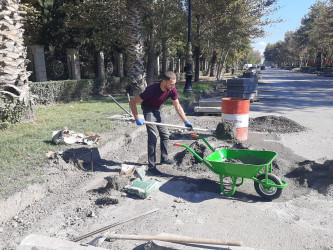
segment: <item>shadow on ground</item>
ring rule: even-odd
[[[117,170],[111,169],[106,166],[116,166],[121,164],[120,162],[110,161],[101,158],[98,148],[93,148],[82,147],[78,148],[75,148],[69,149],[63,152],[62,157],[65,162],[75,164],[79,169],[88,171],[111,172],[119,171]]]
[[[220,183],[212,180],[206,179],[196,179],[184,176],[175,176],[168,181],[160,187],[160,191],[168,194],[173,196],[177,198],[181,198],[188,202],[195,203],[199,203],[207,200],[214,199],[227,199],[236,200],[249,203],[260,202],[264,202],[267,201],[261,198],[261,197],[246,193],[241,192],[236,190],[236,193],[232,196],[229,197],[221,194],[221,190]],[[228,189],[227,184],[224,188]]]

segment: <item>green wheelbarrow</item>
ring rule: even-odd
[[[199,135],[191,134],[191,137],[202,139],[213,152],[213,153],[206,157],[205,160],[198,155],[193,149],[186,145],[178,143],[172,145],[184,147],[187,149],[205,165],[212,171],[220,176],[220,184],[222,193],[227,196],[233,196],[237,187],[243,184],[245,178],[254,180],[254,187],[257,193],[263,198],[271,200],[279,198],[282,193],[282,191],[287,185],[286,181],[283,180],[272,174],[272,161],[277,157],[277,152],[271,151],[248,150],[228,149],[224,149],[214,150],[204,138]],[[232,181],[232,188],[230,192],[225,192],[223,181],[224,177],[231,177]],[[239,182],[236,179],[242,178]]]

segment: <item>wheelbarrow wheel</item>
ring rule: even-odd
[[[273,187],[266,187],[256,182],[254,182],[254,186],[257,193],[262,197],[266,199],[271,200],[276,199],[280,197],[282,193],[282,189],[281,188]],[[269,173],[268,176],[268,184],[271,184],[282,185],[282,183],[280,179],[276,176],[273,174]],[[256,177],[259,181],[265,182],[265,174],[261,174]]]

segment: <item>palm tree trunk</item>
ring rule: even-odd
[[[22,27],[23,23],[22,22],[26,13],[26,12],[20,10],[19,0],[2,0],[0,3],[0,13],[2,13],[0,18],[1,28],[1,36],[0,45],[1,49],[0,56],[0,96],[5,97],[0,99],[0,106],[7,106],[10,104],[16,106],[21,106],[20,110],[21,114],[16,114],[17,119],[11,120],[12,123],[20,121],[23,117],[26,120],[32,120],[33,118],[32,97],[30,93],[28,82],[28,78],[30,74],[26,69],[26,58],[27,54],[24,46],[23,35],[24,31]],[[0,114],[0,122],[9,118],[3,116],[6,112]]]
[[[156,58],[155,57],[155,48],[154,31],[152,31],[151,37],[149,42],[148,40],[148,52],[147,69],[147,82],[150,83],[154,80],[155,62]]]
[[[128,54],[129,74],[130,78],[127,90],[130,94],[138,94],[144,90],[147,85],[146,82],[146,76],[144,66],[144,43],[143,30],[142,15],[142,11],[141,7],[142,1],[138,0],[127,0],[127,5],[128,37],[129,43]]]

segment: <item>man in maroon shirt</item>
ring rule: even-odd
[[[165,123],[165,116],[161,105],[169,98],[171,98],[175,109],[177,113],[184,123],[186,127],[192,128],[191,124],[188,120],[179,102],[177,91],[175,87],[176,80],[176,76],[173,71],[164,72],[161,82],[152,83],[146,87],[146,89],[139,95],[132,98],[130,102],[130,106],[132,113],[136,120],[136,125],[143,125],[145,120],[154,122]],[[153,173],[157,173],[156,166],[156,154],[157,132],[159,132],[160,139],[161,161],[162,164],[173,164],[177,162],[168,158],[168,150],[169,132],[166,126],[147,125],[146,125],[148,136],[148,170]],[[137,103],[141,103],[141,107],[143,111],[144,119],[138,115],[137,106],[136,108]]]

